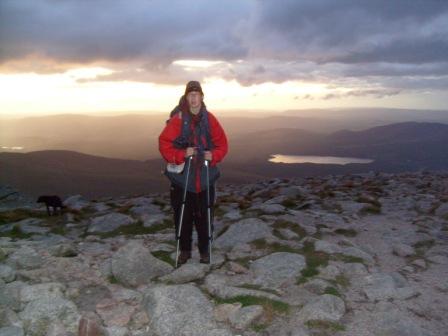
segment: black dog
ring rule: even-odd
[[[52,215],[49,207],[53,207],[53,215],[57,215],[57,208],[59,208],[59,214],[63,215],[62,214],[62,209],[67,207],[63,205],[60,197],[55,195],[49,196],[44,195],[39,197],[37,201],[39,203],[45,203],[47,209],[47,213],[50,217]]]

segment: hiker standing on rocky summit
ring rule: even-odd
[[[180,239],[180,254],[178,258],[178,264],[184,264],[191,258],[192,242],[192,231],[194,223],[198,236],[198,246],[201,263],[210,263],[209,244],[209,223],[208,214],[207,199],[209,199],[209,208],[213,209],[215,197],[215,182],[220,174],[216,164],[224,158],[228,150],[227,138],[224,131],[215,116],[207,110],[203,100],[204,96],[200,83],[196,81],[190,81],[187,85],[184,94],[180,100],[179,104],[172,112],[167,124],[159,137],[159,149],[163,157],[168,163],[165,173],[171,181],[170,196],[173,209],[176,232],[176,237]],[[183,214],[181,214],[185,183],[187,188]],[[207,194],[207,169],[206,164],[208,165],[209,185],[209,194]],[[177,236],[180,220],[182,216],[181,232],[179,238]]]

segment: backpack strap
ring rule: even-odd
[[[213,144],[211,140],[210,128],[209,121],[209,114],[207,110],[205,108],[203,112],[204,113],[203,120],[203,125],[205,129],[205,136],[207,144],[207,148],[205,149],[210,150],[214,148]]]

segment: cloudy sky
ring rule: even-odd
[[[282,111],[289,109],[339,107],[389,107],[435,109],[448,109],[448,0],[230,0],[222,1],[198,0],[0,0],[0,115],[15,114],[43,114],[67,112],[136,111],[170,111],[178,100],[188,80],[194,79],[202,81],[207,105],[211,110],[241,109]]]

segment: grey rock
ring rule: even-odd
[[[267,214],[277,214],[284,213],[285,209],[285,207],[279,204],[271,204],[261,203],[263,204],[256,205],[249,208],[248,210],[259,210]]]
[[[210,268],[209,265],[204,264],[192,263],[186,263],[169,274],[159,278],[161,281],[178,284],[193,281],[201,278],[205,276],[207,270]]]
[[[50,324],[54,322],[61,322],[62,324],[68,332],[76,333],[78,330],[78,324],[80,316],[74,303],[62,298],[41,298],[28,303],[23,311],[19,313],[19,315],[24,324],[27,335],[34,336],[42,336],[46,335]]]
[[[111,211],[111,207],[108,205],[102,202],[94,202],[89,206],[97,213],[103,213],[109,211]]]
[[[289,187],[283,187],[279,189],[279,193],[282,195],[289,197],[295,198],[307,194],[307,192],[305,188],[298,186],[291,186]]]
[[[114,327],[110,327],[106,328],[108,336],[126,336],[130,335],[128,328],[124,327],[122,327],[112,326]]]
[[[2,185],[0,188],[0,211],[17,209],[18,208],[29,208],[33,209],[37,208],[35,199],[33,199],[26,195],[21,193],[16,189],[9,185]]]
[[[363,289],[364,293],[370,301],[382,300],[395,299],[402,300],[407,299],[416,295],[417,291],[407,284],[407,282],[402,276],[397,273],[390,274],[382,273],[377,273],[375,274],[369,275],[364,278],[366,284]]]
[[[443,255],[432,255],[427,257],[427,259],[431,262],[437,264],[448,265],[448,257]]]
[[[333,322],[337,322],[345,313],[345,305],[344,301],[340,298],[336,296],[328,294],[325,294],[320,296],[315,300],[307,304],[300,310],[299,315],[299,319],[305,322],[311,320],[320,320]]]
[[[410,256],[415,254],[415,250],[412,246],[402,243],[395,243],[393,246],[393,252],[399,256],[403,257]]]
[[[366,208],[370,207],[370,204],[368,203],[361,203],[350,201],[339,201],[339,203],[343,211],[349,214],[358,214],[365,210]]]
[[[363,276],[367,274],[368,273],[367,269],[364,264],[358,263],[344,263],[342,267],[343,273],[346,277],[350,278],[354,278],[359,276]]]
[[[237,329],[243,330],[249,327],[253,323],[257,321],[263,314],[263,307],[259,305],[253,305],[251,306],[247,306],[242,308],[236,313],[230,316],[229,320],[232,326]]]
[[[20,300],[23,302],[29,302],[44,298],[49,298],[47,299],[56,298],[64,298],[63,292],[65,291],[65,286],[60,283],[52,282],[50,283],[44,283],[32,285],[28,285],[21,288],[20,295]]]
[[[224,220],[225,219],[232,220],[237,220],[241,219],[242,215],[241,215],[240,211],[235,209],[235,210],[228,211],[228,212],[223,215]]]
[[[284,195],[279,195],[264,202],[264,204],[280,204],[286,200],[288,198]]]
[[[63,204],[68,207],[75,210],[81,210],[86,207],[90,205],[90,202],[89,202],[82,197],[82,195],[74,195],[67,198],[63,201]]]
[[[44,260],[36,251],[36,250],[28,246],[23,246],[8,256],[6,263],[14,268],[19,269],[32,269],[37,268],[43,265]]]
[[[0,336],[24,336],[24,332],[23,328],[15,326],[10,326],[6,327],[1,327],[0,330]]]
[[[321,295],[324,294],[325,290],[328,286],[331,286],[330,283],[324,280],[320,279],[312,279],[304,284],[304,288],[311,292],[315,294]]]
[[[372,321],[374,321],[374,324],[372,332],[376,335],[387,336],[427,336],[432,335],[425,331],[416,323],[415,319],[411,318],[396,310],[390,309],[390,310],[378,312],[372,315]]]
[[[132,215],[140,217],[150,215],[161,214],[162,212],[159,206],[152,204],[148,204],[146,205],[139,205],[132,207],[129,211]]]
[[[341,247],[336,244],[322,240],[319,240],[315,242],[315,251],[328,253],[329,254],[341,253]]]
[[[0,285],[0,306],[8,307],[15,311],[19,311],[21,308],[20,294],[21,290],[27,284],[21,281],[16,281],[6,284]]]
[[[255,218],[248,218],[231,225],[227,231],[217,238],[214,244],[214,247],[221,248],[231,248],[238,244],[247,243],[257,239],[264,238],[272,236],[272,230],[267,223]]]
[[[143,226],[148,228],[153,226],[159,224],[163,223],[166,218],[167,218],[165,214],[162,213],[150,214],[145,213],[145,214],[141,216],[141,217],[143,221]]]
[[[9,266],[4,264],[0,264],[0,279],[1,279],[6,283],[8,283],[14,281],[16,277],[16,273],[14,269]]]
[[[213,295],[221,298],[228,299],[240,296],[248,295],[260,298],[267,298],[273,300],[280,301],[284,301],[278,296],[274,294],[261,290],[247,289],[229,285],[227,284],[226,279],[219,275],[213,273],[206,276],[204,283],[205,289]]]
[[[55,245],[54,245],[48,248],[49,253],[53,256],[58,257],[73,257],[77,255],[78,254],[77,249],[75,245],[71,243],[63,243]]]
[[[231,317],[236,314],[242,306],[242,304],[238,302],[239,303],[234,303],[230,304],[226,303],[215,306],[214,311],[214,317],[216,321],[221,322],[228,322]]]
[[[278,229],[278,230],[282,237],[289,240],[296,239],[300,238],[298,234],[294,232],[289,229],[281,228],[283,229]]]
[[[172,271],[173,267],[167,263],[153,256],[145,246],[139,241],[133,240],[122,247],[112,256],[112,272],[116,279],[123,284],[131,287],[149,283],[152,278],[164,275]]]
[[[256,260],[250,265],[250,269],[254,274],[255,278],[254,283],[267,288],[280,288],[284,282],[296,278],[305,267],[306,265],[305,258],[301,255],[293,253],[281,252],[276,252]]]
[[[136,220],[129,216],[124,214],[118,213],[110,213],[105,215],[99,216],[91,219],[88,230],[86,230],[90,233],[103,232],[108,232],[113,231],[119,227],[134,224]]]
[[[340,253],[344,254],[343,255],[355,257],[363,259],[364,261],[369,263],[373,263],[374,261],[373,257],[368,253],[358,248],[354,247],[346,247],[341,249]]]
[[[430,214],[434,209],[436,205],[436,199],[431,195],[433,197],[429,197],[429,195],[425,195],[425,198],[418,201],[417,201],[415,205],[416,209],[419,213],[426,214]]]
[[[17,314],[17,313],[3,305],[1,305],[0,308],[0,326],[7,327],[7,326],[11,326],[22,327],[23,326]]]
[[[441,217],[445,219],[448,219],[448,203],[442,203],[435,211],[435,215]]]
[[[27,233],[44,234],[50,231],[49,228],[40,226],[43,222],[43,220],[36,218],[28,218],[9,224],[9,226],[12,230],[12,227],[19,227],[20,229],[23,233]]]
[[[152,330],[155,336],[176,336],[180,335],[189,336],[224,335],[229,336],[233,334],[229,331],[218,328],[213,318],[213,306],[204,294],[196,287],[192,285],[186,284],[184,285],[162,286],[153,287],[146,291],[143,304],[151,320]]]
[[[319,277],[325,279],[330,280],[334,279],[341,274],[341,272],[339,268],[335,265],[331,264],[323,268],[319,273]]]

